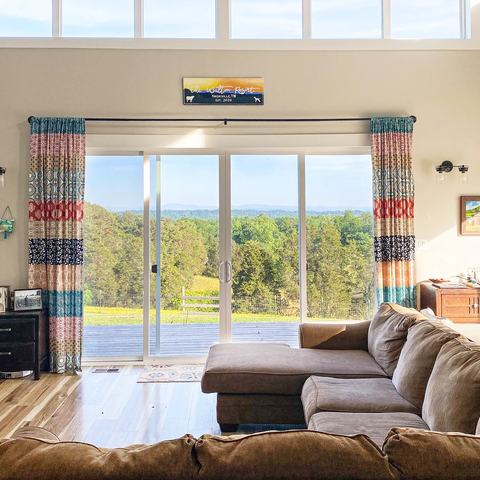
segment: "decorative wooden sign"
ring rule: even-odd
[[[183,100],[185,105],[216,105],[229,104],[252,105],[264,105],[264,82],[263,78],[183,78]]]

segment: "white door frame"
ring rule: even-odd
[[[219,155],[219,212],[220,234],[219,261],[231,263],[231,155],[252,155],[256,154],[287,155],[297,155],[298,161],[299,253],[300,323],[307,321],[306,266],[306,224],[305,159],[306,155],[361,155],[370,154],[370,138],[368,134],[337,134],[335,135],[139,135],[87,135],[87,155],[107,156],[112,155],[143,155],[144,193],[144,260],[143,264],[144,276],[143,327],[144,331],[143,357],[87,357],[82,363],[86,366],[91,365],[114,364],[119,365],[167,363],[178,364],[201,363],[207,360],[205,356],[184,356],[180,357],[152,356],[149,351],[150,291],[151,260],[150,255],[150,208],[153,192],[150,192],[150,155]],[[231,312],[231,277],[228,281],[220,282],[220,343],[231,343],[232,335]]]

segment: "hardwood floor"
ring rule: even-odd
[[[44,427],[54,432],[63,440],[89,442],[101,447],[121,447],[136,443],[152,443],[181,436],[188,432],[197,437],[207,433],[221,434],[215,416],[216,394],[202,394],[199,382],[189,383],[158,383],[136,384],[143,367],[139,366],[120,367],[119,373],[94,373],[94,367],[86,367],[82,373],[75,375],[59,375],[42,373],[40,381],[33,381],[33,378],[0,380],[0,438],[8,438],[21,426],[27,424]]]

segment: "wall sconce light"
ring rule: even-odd
[[[450,160],[444,160],[442,164],[435,167],[437,174],[437,184],[444,184],[444,174],[451,172],[455,168],[457,168],[459,172],[458,180],[459,184],[464,185],[468,183],[467,173],[469,169],[469,165],[454,165]]]
[[[4,182],[5,177],[6,169],[5,167],[0,167],[0,187],[4,187],[5,181]]]

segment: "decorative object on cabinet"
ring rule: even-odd
[[[434,312],[436,316],[450,319],[455,323],[480,323],[480,289],[476,288],[468,288],[464,286],[459,286],[459,288],[445,288],[442,286],[436,286],[428,282],[422,282],[419,284],[420,300],[420,309],[431,308]]]
[[[42,310],[42,289],[22,289],[20,290],[14,290],[14,301],[13,305],[15,311],[21,311]]]
[[[45,310],[39,310],[28,312],[8,312],[0,314],[0,378],[14,378],[24,376],[24,372],[29,372],[33,371],[35,380],[40,379],[40,371],[43,369],[48,369],[49,361],[49,339],[48,318]]]
[[[1,218],[0,219],[0,231],[4,231],[4,239],[7,239],[8,235],[8,234],[13,233],[14,224],[14,220],[9,206],[7,206]],[[7,212],[9,212],[10,216],[10,218],[6,217]],[[3,178],[3,175],[0,175],[0,178]]]
[[[10,287],[8,286],[0,286],[0,313],[4,313],[5,312],[9,309],[10,299]]]
[[[460,196],[461,210],[461,235],[473,235],[480,236],[480,196]]]

